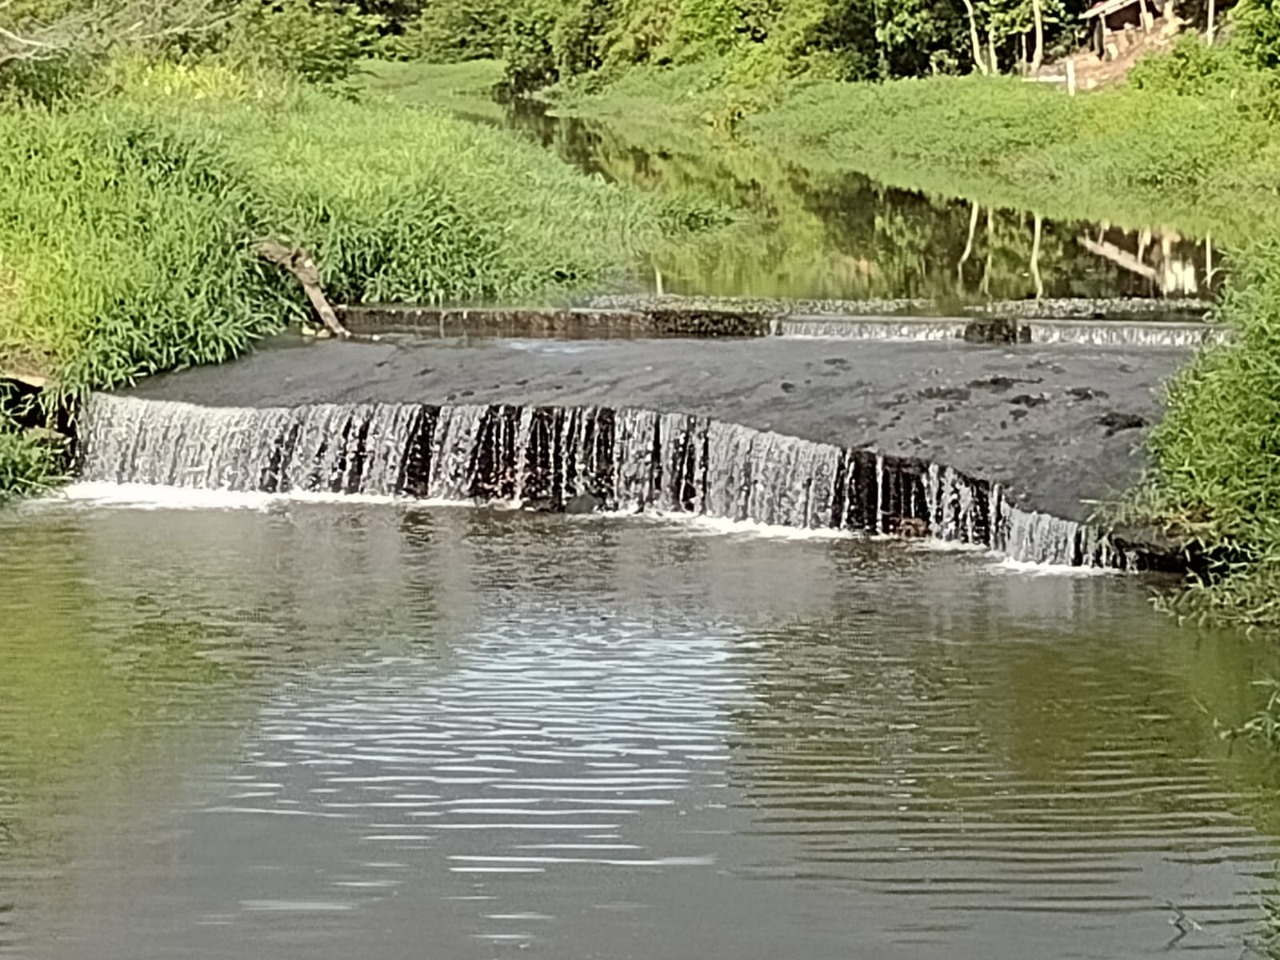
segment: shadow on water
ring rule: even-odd
[[[503,120],[492,111],[463,115],[477,122],[504,126],[553,151],[580,170],[667,196],[693,208],[713,206],[731,211],[739,221],[733,227],[653,259],[644,280],[649,291],[699,296],[750,296],[804,299],[920,299],[942,309],[997,300],[1079,298],[1212,299],[1224,279],[1223,258],[1211,237],[1188,236],[1171,227],[1129,231],[1108,224],[1043,219],[1031,211],[993,209],[964,200],[887,187],[861,174],[827,175],[810,172],[765,151],[692,133],[636,129],[550,114],[542,104],[518,101],[503,105]]]

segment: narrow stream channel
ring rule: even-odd
[[[1142,580],[1114,575],[1026,577],[985,557],[844,538],[751,536],[658,521],[270,498],[115,488],[112,501],[39,502],[0,516],[0,651],[0,955],[29,958],[410,957],[876,958],[1150,957],[1188,948],[1207,958],[1265,954],[1263,904],[1276,856],[1273,770],[1252,754],[1228,754],[1211,723],[1252,701],[1251,679],[1280,667],[1273,648],[1178,627],[1152,613]]]

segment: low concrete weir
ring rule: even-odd
[[[807,312],[778,308],[702,309],[689,306],[645,309],[618,307],[547,309],[475,309],[392,306],[386,307],[347,307],[341,311],[344,321],[353,332],[367,334],[403,333],[442,337],[550,337],[588,339],[647,338],[746,338],[769,337],[864,340],[966,340],[972,342],[1103,345],[1182,348],[1222,342],[1228,337],[1225,328],[1199,322],[1155,319],[1104,320],[1045,318],[1025,318],[1018,315],[980,312],[970,316],[944,317]]]
[[[81,475],[85,480],[280,494],[305,491],[481,502],[506,501],[550,512],[577,509],[685,514],[814,530],[841,530],[922,537],[989,548],[1015,560],[1066,566],[1141,569],[1162,565],[1162,559],[1118,543],[1083,524],[1017,508],[1001,487],[936,463],[805,440],[697,416],[632,409],[508,405],[308,404],[292,407],[219,407],[95,394],[82,412],[80,428]]]

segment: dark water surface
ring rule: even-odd
[[[1257,699],[1249,681],[1278,665],[1270,648],[1175,627],[1147,608],[1147,586],[1134,578],[1025,576],[982,557],[846,539],[781,539],[614,518],[565,518],[467,509],[283,502],[234,511],[35,504],[0,519],[0,954],[36,958],[606,958],[1147,957],[1180,950],[1233,959],[1259,949],[1275,850],[1270,770],[1217,742],[1210,716],[1234,719]]]
[[[648,290],[696,296],[928,300],[925,312],[996,300],[1120,297],[1170,301],[1212,299],[1225,281],[1224,257],[1214,238],[1169,222],[1132,225],[1045,219],[1035,211],[980,206],[964,199],[888,187],[862,174],[827,175],[806,171],[790,157],[678,130],[665,137],[643,128],[549,115],[540,105],[518,102],[498,111],[491,106],[473,120],[504,125],[539,143],[583,171],[698,205],[732,211],[743,220],[739,227],[654,259],[642,280]]]

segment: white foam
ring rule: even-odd
[[[1102,577],[1123,575],[1125,571],[1116,568],[1068,565],[1016,560],[992,554],[993,563],[989,569],[997,575],[1072,577]]]
[[[363,505],[417,510],[474,508],[479,505],[471,501],[298,491],[281,494],[200,489],[148,484],[121,484],[85,481],[75,483],[40,498],[21,502],[18,508],[35,510],[67,503],[94,507],[145,510],[242,510],[266,512],[291,504],[328,504]],[[644,511],[620,510],[581,515],[557,515],[572,522],[629,519],[680,527],[691,532],[712,536],[795,541],[868,539],[877,542],[898,543],[915,552],[950,554],[985,554],[991,562],[987,568],[995,575],[1076,577],[1111,576],[1122,572],[1110,569],[1029,562],[1010,559],[981,546],[932,538],[908,539],[829,528],[796,528],[747,520],[742,521],[670,511]],[[516,501],[490,501],[482,505],[485,509],[518,510],[522,505]]]
[[[747,520],[742,521],[677,512],[651,511],[640,515],[658,521],[688,527],[695,531],[712,535],[791,540],[825,540],[850,539],[863,536],[849,531],[830,528],[796,528]]]
[[[35,505],[70,502],[107,507],[124,507],[137,509],[190,510],[252,510],[265,511],[284,503],[331,503],[387,505],[441,506],[444,502],[413,501],[397,497],[350,494],[294,492],[286,494],[201,489],[149,484],[121,484],[87,481],[74,483],[31,503]]]

